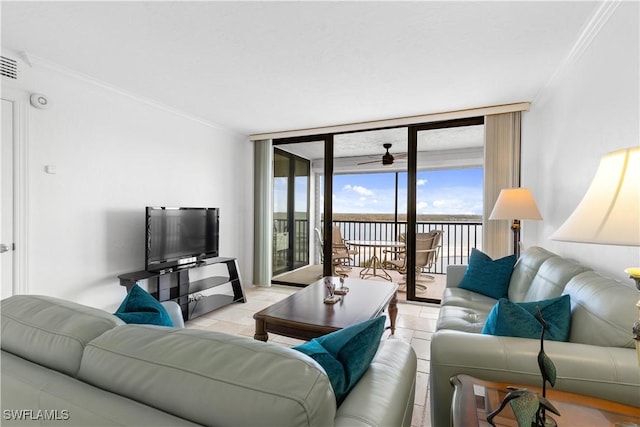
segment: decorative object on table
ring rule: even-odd
[[[525,188],[510,188],[506,189],[502,189],[497,199],[489,218],[491,220],[513,220],[511,228],[513,232],[513,241],[514,255],[519,259],[520,251],[520,220],[541,220],[542,218],[534,199],[529,189]]]
[[[540,308],[538,306],[536,317],[542,325],[542,330],[540,340],[540,350],[537,359],[543,382],[542,387],[542,399],[546,400],[546,383],[548,382],[553,387],[555,386],[556,376],[556,369],[554,364],[544,351],[544,336],[548,325],[542,315]],[[536,421],[542,426],[551,425],[555,426],[557,424],[551,418],[552,423],[547,423],[545,409],[549,409],[546,406],[541,404],[541,408],[538,413]],[[558,415],[560,415],[558,411],[550,403],[547,405],[554,409],[551,411]]]
[[[509,402],[519,427],[553,427],[557,426],[555,420],[546,414],[547,410],[559,416],[560,413],[546,397],[546,383],[548,382],[553,388],[556,380],[556,370],[552,360],[548,357],[544,351],[544,337],[547,325],[539,308],[536,317],[542,326],[542,330],[540,338],[540,350],[537,358],[543,382],[542,387],[542,396],[525,388],[507,387],[510,391],[505,397],[498,408],[492,412],[487,416],[487,420],[491,425],[495,427],[493,420],[504,408]]]
[[[335,288],[334,293],[337,295],[345,295],[349,292],[349,288],[344,286],[345,278],[341,276],[339,278],[340,287]]]
[[[335,295],[335,284],[332,277],[325,277],[324,280],[324,285],[328,292],[328,296],[324,298],[324,303],[327,304],[334,304],[339,301],[342,298],[337,295]]]
[[[592,182],[580,203],[569,217],[556,232],[551,235],[549,239],[573,242],[628,246],[640,246],[640,146],[611,152],[602,158]],[[640,318],[633,326],[639,365],[640,365]],[[631,268],[625,270],[636,282],[636,286],[640,292],[640,268]],[[636,304],[640,311],[640,300]]]

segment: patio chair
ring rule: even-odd
[[[331,262],[332,266],[332,275],[348,276],[347,270],[344,264],[350,262],[351,258],[349,254],[339,253],[332,251],[332,258]],[[324,245],[322,237],[322,234],[318,228],[315,228],[316,239],[320,256],[320,260],[323,265],[324,263]]]
[[[441,246],[442,246],[441,242],[444,231],[442,230],[433,230],[426,234],[432,236],[431,244],[431,248],[422,249],[418,248],[417,253],[416,260],[417,278],[425,277],[430,281],[436,280],[433,276],[426,274],[423,275],[423,269],[429,270],[436,265]]]
[[[346,271],[350,271],[352,267],[347,264],[351,261],[354,260],[353,256],[359,253],[358,250],[350,249],[345,242],[342,236],[339,226],[332,226],[332,254],[342,259],[341,268]]]
[[[416,274],[416,288],[426,291],[427,287],[424,283],[418,283],[418,279],[422,282],[435,280],[434,276],[424,275],[425,279],[423,278],[423,269],[431,269],[436,263],[441,245],[441,237],[444,230],[433,230],[427,233],[416,233],[416,258],[415,262]],[[406,252],[403,250],[395,253],[395,259],[386,259],[382,262],[384,267],[394,269],[404,275],[406,281]],[[400,241],[403,236],[399,236]],[[391,254],[391,251],[386,252]]]

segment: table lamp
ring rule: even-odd
[[[514,253],[519,259],[520,251],[520,220],[541,220],[542,218],[534,199],[529,189],[525,188],[510,188],[506,189],[502,189],[495,204],[489,219],[492,220],[513,220],[511,228],[513,232],[513,239]]]
[[[640,246],[640,147],[633,147],[612,152],[604,156],[601,160],[595,176],[582,200],[574,211],[558,230],[549,237],[553,240],[627,246]],[[636,282],[636,286],[640,292],[640,268],[628,268],[624,271]],[[638,356],[638,361],[640,365],[640,319],[634,325],[633,329]],[[640,301],[636,305],[640,310]]]

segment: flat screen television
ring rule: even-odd
[[[219,256],[219,208],[159,207],[146,207],[146,243],[145,270],[150,271],[157,271],[166,270],[197,263],[207,258]]]

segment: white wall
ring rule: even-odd
[[[553,241],[548,238],[567,218],[582,198],[594,175],[602,155],[618,149],[640,145],[639,34],[639,2],[622,2],[590,43],[533,102],[529,113],[523,113],[522,139],[523,151],[522,186],[531,187],[545,221],[523,221],[523,242],[525,246],[538,245],[562,255],[576,259],[609,276],[631,283],[623,271],[627,267],[640,266],[640,248],[586,244]]]
[[[220,253],[224,256],[237,257],[245,284],[251,281],[252,247],[252,190],[253,150],[248,138],[218,127],[205,124],[51,67],[45,63],[24,68],[24,74],[17,83],[3,79],[3,88],[10,87],[27,93],[38,92],[49,96],[52,106],[47,110],[27,109],[28,181],[28,292],[54,296],[109,310],[115,309],[126,293],[116,277],[122,273],[144,269],[144,207],[148,205],[220,207]],[[56,165],[57,174],[47,174],[44,165]],[[15,53],[2,51],[6,55],[16,58]]]

